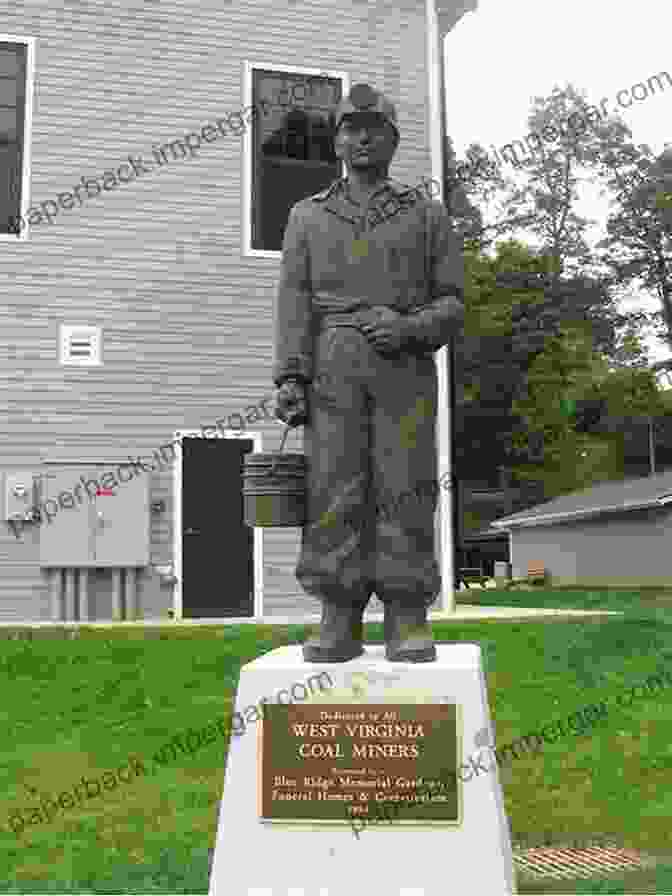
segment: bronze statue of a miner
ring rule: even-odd
[[[462,250],[443,205],[388,177],[388,169],[400,140],[395,107],[381,94],[365,84],[357,84],[336,109],[335,149],[348,174],[325,190],[293,205],[284,237],[281,276],[276,307],[274,383],[278,387],[276,415],[290,426],[305,425],[305,449],[308,463],[307,512],[296,576],[304,590],[322,601],[320,634],[303,645],[306,662],[344,662],[363,654],[363,612],[373,592],[384,603],[387,660],[421,662],[437,659],[426,611],[440,593],[441,581],[435,554],[434,515],[437,501],[435,423],[437,407],[437,377],[433,353],[464,325]],[[403,496],[421,493],[423,500],[403,500]],[[391,505],[395,513],[380,512]]]

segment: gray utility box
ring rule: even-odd
[[[4,517],[5,521],[14,520],[26,520],[29,513],[39,498],[38,484],[39,480],[39,473],[26,471],[10,471],[5,474],[5,504]]]
[[[103,487],[101,479],[110,482],[110,474],[119,467],[111,464],[68,464],[48,465],[43,477],[42,500],[40,506],[41,520],[38,524],[40,533],[40,563],[42,567],[140,567],[149,565],[150,543],[149,482],[147,473],[139,473],[125,482],[117,482],[111,487]],[[128,478],[129,470],[123,477]]]

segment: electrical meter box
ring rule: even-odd
[[[42,500],[40,504],[40,562],[42,567],[141,567],[149,564],[150,544],[149,480],[147,475],[141,473],[123,482],[117,481],[113,474],[115,464],[88,465],[48,465],[43,477]],[[105,487],[102,483],[111,479],[115,482],[112,487]],[[131,471],[126,467],[126,476]]]

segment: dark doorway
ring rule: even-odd
[[[182,618],[252,617],[254,613],[254,570],[253,529],[243,522],[243,459],[245,454],[253,450],[253,440],[247,439],[183,437],[182,446]]]

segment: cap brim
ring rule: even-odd
[[[391,119],[378,110],[374,109],[355,109],[355,110],[343,112],[336,119],[336,127],[338,128],[344,119],[352,119],[356,117],[364,116],[369,117],[374,116],[383,122],[388,123],[399,135],[399,130],[397,124]]]

